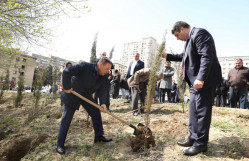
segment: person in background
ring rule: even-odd
[[[66,64],[66,68],[70,68],[72,65],[72,63],[71,62],[67,62]]]
[[[128,71],[125,79],[127,82],[127,79],[131,77],[133,75],[134,75],[135,72],[139,70],[144,68],[144,62],[139,59],[140,55],[139,53],[136,53],[134,57],[134,60],[130,62],[128,69]],[[129,95],[128,100],[124,103],[130,103],[131,98],[132,96],[131,91],[131,87],[129,90]]]
[[[172,80],[172,84],[171,97],[171,101],[172,103],[176,103],[176,96],[177,88],[177,84],[176,84],[174,79]]]
[[[212,102],[215,102],[215,106],[218,107],[220,107],[221,101],[221,93],[220,88],[221,84],[218,84],[215,91],[215,101]]]
[[[104,52],[106,51],[102,52],[99,54],[99,58],[96,59],[96,62],[98,62],[102,57],[106,57],[106,52]]]
[[[150,72],[151,71],[150,68],[144,68],[139,70],[138,70],[135,74],[128,79],[127,82],[129,86],[130,88],[131,86],[132,96],[132,110],[134,111],[133,114],[135,116],[137,116],[139,111],[138,110],[138,95],[140,98],[141,104],[140,108],[140,112],[143,113],[144,113],[144,109],[142,108],[145,104],[145,98],[147,91],[147,85],[149,80]],[[157,80],[159,80],[163,78],[163,76],[160,72],[156,74]],[[154,100],[155,102],[155,98],[154,96]]]
[[[129,87],[127,83],[127,81],[125,81],[126,74],[124,74],[121,78],[120,82],[120,86],[122,94],[122,99],[125,99],[127,95],[128,96],[127,94],[129,93]]]
[[[181,99],[179,98],[181,98],[180,91],[177,85],[176,94],[176,98],[175,96],[176,103],[181,103]]]
[[[156,103],[159,102],[160,102],[161,95],[160,90],[159,86],[160,88],[160,84],[161,80],[159,80],[158,82],[157,80],[156,89]]]
[[[106,106],[108,111],[111,112],[110,105],[110,92],[111,82],[113,78],[112,74],[112,70],[109,70],[108,75],[108,80],[106,84],[107,91],[106,94]]]
[[[221,84],[219,84],[216,88],[216,106],[218,107],[222,107],[220,106],[224,107],[226,106],[227,98],[227,96],[229,88],[229,84],[227,80],[225,80],[222,76],[222,80]]]
[[[11,90],[15,88],[15,82],[14,81],[10,81],[10,85],[9,89]],[[33,92],[33,91],[32,90],[32,92]]]
[[[221,91],[221,103],[222,107],[225,107],[227,104],[228,97],[229,85],[228,81],[226,79],[222,78],[222,81],[220,89]]]
[[[111,88],[110,93],[112,94],[112,98],[115,99],[117,99],[119,94],[120,82],[120,75],[118,70],[117,69],[114,71],[114,75],[113,78],[110,83],[111,83]]]
[[[229,71],[228,77],[228,81],[230,86],[230,107],[232,108],[236,108],[237,104],[237,100],[239,100],[241,110],[242,109],[246,109],[247,107],[248,84],[247,83],[249,80],[249,70],[248,68],[243,66],[243,62],[241,58],[237,58],[235,62],[235,67]]]
[[[182,61],[183,75],[184,80],[187,82],[190,88],[189,115],[189,135],[187,140],[177,142],[178,145],[185,147],[190,147],[183,151],[184,155],[192,156],[207,151],[207,146],[209,138],[209,132],[211,121],[213,99],[215,92],[215,87],[221,83],[222,79],[221,72],[221,68],[217,56],[214,41],[212,36],[206,29],[192,27],[187,23],[183,21],[179,21],[174,24],[172,31],[172,34],[179,40],[186,41],[183,53],[179,54],[170,54],[163,51],[162,57],[170,61]]]
[[[167,93],[168,102],[171,102],[171,97],[172,81],[172,77],[174,74],[174,68],[171,67],[171,63],[170,61],[166,61],[165,67],[166,68],[162,69],[163,76],[164,76],[160,83],[159,92],[160,90],[161,95],[160,102],[165,102],[165,93]]]

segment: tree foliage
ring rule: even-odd
[[[31,44],[39,44],[39,39],[47,39],[47,36],[50,35],[50,30],[47,26],[47,22],[57,20],[62,15],[74,16],[78,16],[84,12],[89,11],[88,7],[85,4],[87,0],[1,0],[0,3],[0,47],[8,47],[14,45],[20,45],[23,41],[27,42]],[[78,15],[72,11],[78,11]]]
[[[113,56],[113,51],[114,53],[115,46],[113,46],[110,52],[109,59],[111,60]]]
[[[44,80],[43,85],[48,85],[52,86],[53,82],[53,68],[50,64],[48,67],[44,68],[46,72],[46,75]]]
[[[145,119],[145,124],[148,128],[150,122],[150,118],[149,117],[151,110],[151,106],[153,97],[155,96],[155,92],[157,81],[157,77],[155,77],[156,74],[159,70],[160,69],[162,53],[165,48],[166,44],[166,36],[167,32],[165,32],[165,34],[163,36],[163,40],[154,59],[153,60],[152,64],[150,68],[151,69],[150,73],[149,80],[147,87],[147,94],[145,102],[146,111],[147,111],[146,115],[144,119]]]
[[[3,87],[3,75],[0,75],[0,104],[2,101],[4,92]]]
[[[91,55],[90,60],[91,63],[96,63],[96,58],[97,60],[96,55],[96,49],[97,41],[98,33],[96,33],[95,36],[91,51]]]
[[[56,68],[53,69],[52,80],[53,82],[52,87],[52,91],[54,95],[58,89],[57,85],[57,81],[61,80],[59,79],[61,75],[61,71],[60,73],[59,70]]]
[[[18,84],[17,95],[14,99],[14,107],[19,107],[21,104],[21,102],[23,98],[23,94],[22,93],[24,89],[24,78],[19,69],[19,73]]]
[[[33,92],[35,100],[34,102],[35,102],[34,107],[35,109],[39,106],[38,105],[41,95],[40,91],[42,88],[45,77],[46,72],[45,70],[41,68],[37,68],[36,70],[34,84],[34,92]]]
[[[175,71],[175,76],[178,81],[177,84],[178,84],[177,87],[179,90],[180,95],[179,95],[182,105],[183,114],[185,112],[184,105],[184,94],[186,90],[187,87],[185,86],[187,85],[186,82],[183,77],[183,71],[181,63],[183,62],[174,62],[174,66],[173,64]],[[171,51],[171,53],[178,54],[175,52]]]
[[[6,71],[6,73],[4,81],[3,88],[4,90],[8,90],[9,89],[10,79],[9,81],[10,72],[8,68]]]

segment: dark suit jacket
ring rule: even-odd
[[[133,74],[134,75],[136,71],[140,70],[140,69],[144,68],[144,62],[140,60],[139,59],[134,69]],[[131,75],[130,76],[131,67],[133,63],[133,61],[131,61],[129,65],[128,71],[126,75],[127,80]]]
[[[89,99],[93,101],[92,96],[91,96],[94,92],[98,93],[99,98],[100,100],[100,104],[106,104],[106,93],[107,89],[106,88],[106,84],[108,79],[108,75],[102,76],[98,75],[97,72],[97,64],[96,64],[84,62],[83,63],[73,66],[64,70],[62,76],[62,80],[63,88],[67,90],[71,88],[78,93]],[[76,96],[70,93],[69,94],[64,92],[62,94],[62,102],[76,109],[79,109],[79,105],[82,100]]]
[[[185,79],[189,85],[191,87],[196,79],[200,80],[204,80],[204,85],[202,89],[199,90],[203,90],[212,87],[216,87],[216,85],[221,83],[222,81],[221,68],[217,58],[215,46],[214,41],[210,33],[204,29],[198,28],[193,28],[190,34],[190,37],[186,43],[184,52],[181,54],[167,54],[167,60],[178,61],[182,61],[185,66]]]

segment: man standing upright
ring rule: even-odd
[[[160,102],[165,102],[165,93],[167,93],[168,102],[171,102],[171,97],[172,81],[172,77],[174,74],[174,68],[171,67],[171,63],[170,61],[166,61],[165,68],[162,69],[163,77],[162,81],[161,79],[159,90],[161,98],[160,97]]]
[[[248,92],[247,88],[248,88],[247,82],[249,81],[249,70],[248,68],[243,66],[243,62],[242,59],[238,58],[235,62],[235,67],[229,71],[228,77],[228,81],[230,85],[230,106],[231,108],[235,108],[237,104],[237,100],[239,99],[241,109],[246,109],[247,107],[247,98]]]
[[[131,77],[131,76],[135,74],[135,72],[143,68],[144,68],[144,62],[139,59],[140,54],[138,53],[136,53],[134,57],[134,60],[130,62],[128,69],[127,76],[126,74],[126,79],[124,80],[128,81],[126,80]],[[127,101],[127,103],[129,103],[131,99],[132,91],[131,93],[132,89],[131,87],[129,90],[129,97]]]
[[[184,151],[184,155],[195,155],[201,152],[207,151],[207,147],[209,136],[209,132],[211,120],[213,99],[216,86],[221,83],[222,79],[221,72],[221,68],[217,58],[215,46],[214,41],[210,33],[204,29],[200,28],[191,27],[187,22],[179,21],[174,24],[172,31],[172,34],[179,40],[186,41],[185,48],[182,54],[168,54],[165,52],[163,52],[162,57],[172,61],[182,61],[183,73],[183,77],[189,85],[190,89],[189,114],[189,131],[190,133],[186,141],[181,141],[177,142],[179,146],[191,147]]]

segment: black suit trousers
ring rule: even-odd
[[[194,141],[194,146],[200,146],[207,145],[209,137],[209,130],[210,128],[212,111],[213,99],[215,92],[215,88],[209,88],[202,91],[198,91],[192,88],[190,88],[190,92],[189,113],[189,128],[190,134],[188,138],[189,140]]]
[[[70,127],[71,122],[76,109],[72,107],[70,107],[70,105],[65,104],[64,110],[64,114],[62,118],[57,142],[57,146],[61,146],[60,147],[64,146],[64,145],[69,127]],[[81,104],[92,118],[93,128],[94,126],[95,137],[101,136],[104,134],[103,129],[102,120],[100,110],[84,101],[81,101]],[[91,99],[89,100],[93,101],[93,99]]]

